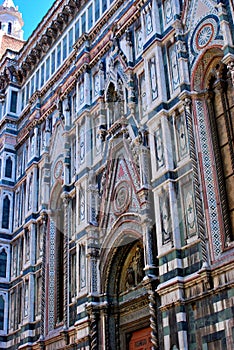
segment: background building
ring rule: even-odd
[[[0,63],[0,349],[53,349],[132,350],[136,349],[181,350],[230,350],[234,348],[234,195],[234,149],[233,86],[234,82],[233,1],[221,0],[61,0],[57,0],[24,45],[22,39],[23,19],[12,1],[6,0],[0,7],[0,44],[2,57]]]

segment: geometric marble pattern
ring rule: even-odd
[[[199,100],[196,100],[195,103],[198,120],[198,124],[199,136],[201,142],[202,156],[203,168],[204,166],[205,181],[207,192],[208,208],[210,219],[211,227],[212,239],[214,254],[217,258],[222,252],[221,245],[221,237],[219,224],[218,219],[217,204],[215,196],[214,177],[213,179],[211,159],[209,152],[209,149],[207,141],[208,139],[204,117],[205,112],[203,106],[203,102]]]
[[[49,266],[49,300],[48,304],[49,308],[49,316],[48,325],[49,331],[54,329],[54,305],[55,291],[54,293],[55,285],[55,224],[52,218],[50,218],[50,245]]]

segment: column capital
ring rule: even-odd
[[[70,197],[68,193],[66,192],[64,192],[61,196],[61,197],[63,201],[64,206],[67,207],[69,204],[71,198]]]

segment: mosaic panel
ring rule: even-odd
[[[48,324],[49,331],[54,329],[54,298],[55,278],[55,224],[53,220],[51,218],[50,223],[50,245],[49,266],[49,286],[48,307],[48,313],[49,317]]]

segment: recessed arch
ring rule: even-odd
[[[213,68],[215,66],[214,61],[216,64],[222,60],[223,56],[223,52],[220,47],[216,46],[213,46],[213,47],[206,50],[204,52],[199,58],[192,72],[191,77],[191,89],[197,92],[200,92],[204,90],[206,86],[207,76]]]
[[[120,269],[122,265],[123,266],[125,259],[133,247],[137,242],[142,245],[143,238],[140,223],[136,216],[135,221],[130,215],[129,217],[125,217],[124,222],[118,221],[121,223],[118,225],[116,224],[103,242],[101,249],[100,256],[100,270],[104,272],[102,272],[103,279],[101,281],[101,289],[103,293],[107,293],[114,294],[118,291],[118,286],[112,281],[116,281],[118,285],[121,273]]]
[[[6,278],[7,266],[7,253],[4,247],[0,252],[0,277],[2,278]]]
[[[197,93],[193,99],[194,109],[198,123],[199,136],[203,152],[203,160],[202,169],[204,176],[203,181],[205,188],[204,192],[207,196],[209,213],[210,227],[218,224],[219,234],[219,242],[213,237],[211,241],[217,241],[214,245],[214,255],[218,256],[229,244],[234,238],[234,204],[231,193],[233,193],[234,183],[234,127],[233,118],[234,108],[233,89],[227,67],[223,62],[223,51],[218,47],[213,47],[204,52],[197,63],[192,73],[192,89]],[[204,156],[208,152],[209,158]],[[211,229],[210,234],[214,234]],[[212,166],[208,164],[211,162]]]

